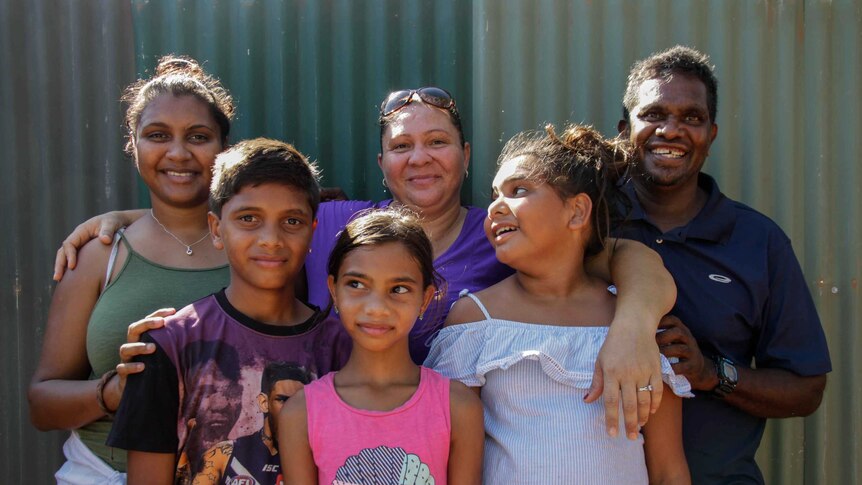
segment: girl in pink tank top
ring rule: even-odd
[[[460,382],[452,382],[430,369],[414,364],[409,353],[409,335],[412,325],[432,302],[439,278],[433,268],[432,246],[415,216],[402,208],[371,211],[349,223],[340,235],[329,259],[328,284],[335,308],[353,342],[353,352],[344,368],[308,385],[286,403],[277,423],[284,484],[383,484],[480,484],[484,435],[482,409],[478,396]]]

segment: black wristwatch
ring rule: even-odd
[[[735,364],[731,361],[721,356],[715,356],[714,362],[719,383],[712,391],[713,395],[719,398],[723,398],[733,392],[738,382],[738,373]]]

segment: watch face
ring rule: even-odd
[[[735,383],[738,381],[738,375],[736,367],[732,363],[728,361],[723,361],[721,362],[723,374],[727,377],[727,379]]]

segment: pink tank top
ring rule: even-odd
[[[412,483],[446,485],[451,430],[449,392],[449,380],[431,369],[421,367],[420,382],[416,391],[410,399],[398,408],[386,412],[355,409],[340,399],[335,390],[333,380],[335,371],[305,386],[309,440],[315,463],[318,468],[319,485],[388,484]]]

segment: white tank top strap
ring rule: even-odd
[[[114,235],[114,238],[111,252],[110,254],[103,286],[102,291],[104,291],[110,282],[111,277],[114,266],[116,262],[116,258],[118,254],[119,246],[125,227],[118,229]]]
[[[486,308],[476,295],[472,294],[468,289],[463,289],[459,294],[459,298],[466,296],[473,300],[479,308],[483,314],[485,318],[490,320],[492,318]]]

